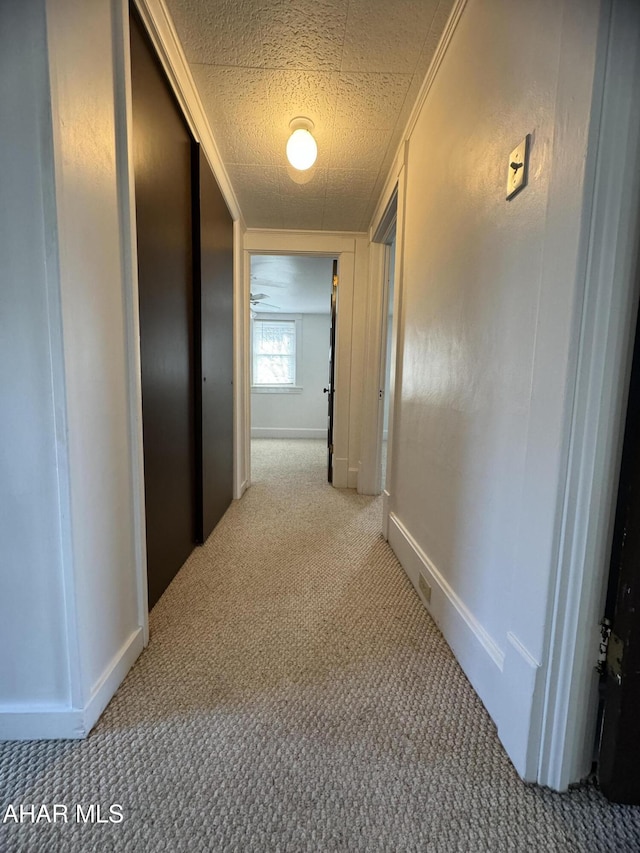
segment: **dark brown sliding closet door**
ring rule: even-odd
[[[199,541],[205,541],[232,501],[233,455],[233,221],[210,167],[202,151],[194,144],[193,169],[195,285],[196,291],[196,335],[201,341],[196,357],[199,362],[196,372],[198,485],[199,507],[198,518],[200,525],[197,531]]]
[[[149,599],[153,606],[193,549],[196,537],[195,394],[191,165],[191,136],[137,15],[131,15],[131,51],[133,107],[133,129],[140,315],[143,424]]]

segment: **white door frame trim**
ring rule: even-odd
[[[358,487],[358,493],[368,495],[379,495],[381,490],[380,459],[381,455],[380,438],[381,427],[380,418],[380,400],[379,393],[383,386],[380,383],[380,367],[384,346],[384,297],[388,247],[381,242],[371,242],[369,248],[369,285],[366,320],[364,370],[362,400],[362,419]]]
[[[234,221],[234,297],[233,301],[234,323],[234,484],[233,494],[234,499],[240,499],[250,484],[250,441],[246,440],[250,432],[250,305],[249,301],[250,279],[249,258],[244,249],[244,225],[238,221]]]
[[[147,646],[149,639],[149,621],[144,464],[139,302],[134,164],[130,32],[130,13],[128,0],[119,0],[114,6],[114,50],[116,121],[116,149],[123,264],[123,287],[126,316],[126,341],[128,372],[132,505],[134,516],[134,542],[136,566],[138,621],[143,633],[143,645]]]
[[[385,290],[386,256],[388,249],[383,243],[393,222],[392,205],[396,204],[395,217],[396,245],[394,276],[394,294],[391,365],[389,387],[386,391],[389,397],[389,422],[387,448],[387,465],[383,498],[382,531],[384,538],[388,538],[389,518],[393,511],[394,477],[394,426],[399,398],[395,391],[402,379],[403,328],[402,309],[404,262],[404,232],[408,143],[399,149],[370,229],[370,310],[367,329],[368,349],[363,397],[363,430],[361,444],[364,451],[361,466],[367,486],[371,486],[376,475],[375,468],[380,466],[379,445],[379,390],[382,341],[382,316],[387,312],[383,302]]]
[[[369,297],[367,306],[365,368],[363,395],[363,410],[358,493],[377,496],[381,491],[381,464],[385,397],[389,397],[389,413],[393,407],[393,376],[390,376],[389,387],[385,384],[387,348],[392,345],[394,338],[388,332],[388,306],[390,275],[390,240],[397,227],[398,186],[397,181],[370,246],[369,279]],[[386,475],[390,476],[391,454],[388,454]],[[391,364],[395,363],[395,353],[391,353]]]
[[[590,772],[597,716],[597,679],[595,665],[607,580],[638,295],[638,248],[640,236],[640,6],[620,0],[604,4],[603,25],[611,13],[606,65],[601,83],[602,107],[591,156],[595,161],[594,188],[585,256],[584,296],[581,321],[576,384],[571,421],[569,453],[562,522],[560,552],[551,615],[551,631],[536,782],[561,791]]]
[[[343,233],[291,231],[263,229],[247,229],[244,240],[244,285],[246,304],[245,316],[247,329],[244,346],[246,360],[243,380],[250,392],[248,345],[250,257],[257,254],[302,255],[337,257],[339,277],[336,341],[336,369],[334,423],[334,466],[333,485],[337,488],[346,488],[356,484],[349,481],[349,426],[351,403],[351,339],[355,277],[355,250],[356,238],[363,235]],[[247,471],[247,482],[250,483],[250,439],[251,421],[249,392],[246,404],[244,436]]]

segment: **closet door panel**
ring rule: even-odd
[[[202,527],[199,532],[202,542],[207,538],[231,502],[233,487],[233,222],[211,169],[202,151],[198,150],[194,162],[198,164],[194,172],[195,197],[200,199],[195,215],[199,217],[197,232],[196,267],[199,271],[196,286],[199,297],[196,302],[199,313],[197,324],[201,342],[200,351],[201,366],[199,380],[200,432],[199,436],[201,464],[200,493]]]
[[[194,350],[191,161],[191,136],[140,21],[131,15],[131,49],[133,105],[133,135],[139,287],[144,454],[149,598],[150,607],[157,601],[194,547],[196,501]]]

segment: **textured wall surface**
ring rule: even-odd
[[[247,224],[252,227],[359,231],[367,227],[391,161],[450,12],[453,0],[350,0],[282,0],[267,4],[254,0],[221,0],[213,4],[202,0],[169,0],[168,4]],[[313,177],[307,184],[296,184],[289,176],[284,152],[291,119],[302,114],[314,121],[319,153]]]
[[[116,106],[114,92],[114,24],[109,4],[86,5],[78,0],[51,0],[49,22],[52,79],[56,108],[57,211],[60,240],[60,272],[64,334],[75,590],[85,700],[104,676],[138,624],[129,415],[129,366],[127,362],[126,317],[116,150]]]
[[[405,255],[404,360],[398,452],[399,513],[477,617],[503,639],[509,618],[497,588],[508,588],[518,534],[542,258],[542,248],[553,133],[561,6],[547,1],[545,13],[521,11],[538,37],[529,39],[512,53],[506,3],[499,1],[488,4],[469,3],[410,144]],[[510,202],[504,201],[508,153],[527,132],[533,132],[529,186]],[[504,70],[516,59],[526,85]],[[478,582],[477,568],[486,566],[493,583]]]
[[[571,389],[578,279],[577,253],[594,69],[599,3],[583,4],[579,24],[570,13],[571,3],[500,0],[469,0],[409,143],[402,320],[404,347],[398,414],[394,429],[393,509],[442,581],[444,633],[466,662],[468,674],[496,719],[521,774],[530,766],[519,751],[527,741],[534,694],[540,689],[555,567]],[[528,187],[509,202],[505,200],[509,153],[530,132],[531,152]],[[564,106],[558,93],[572,88]]]
[[[0,421],[0,484],[2,491],[0,522],[0,646],[0,712],[30,707],[63,705],[69,702],[69,679],[64,612],[59,482],[65,481],[63,436],[64,406],[60,398],[62,369],[55,251],[51,242],[53,176],[44,2],[0,5],[0,49],[3,71],[0,77],[0,112],[12,118],[0,124],[0,166],[3,202],[0,208],[0,311],[2,330],[0,337],[0,377],[2,417]]]

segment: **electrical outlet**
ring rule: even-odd
[[[423,575],[419,573],[419,580],[418,582],[419,588],[427,604],[431,602],[431,587]]]

